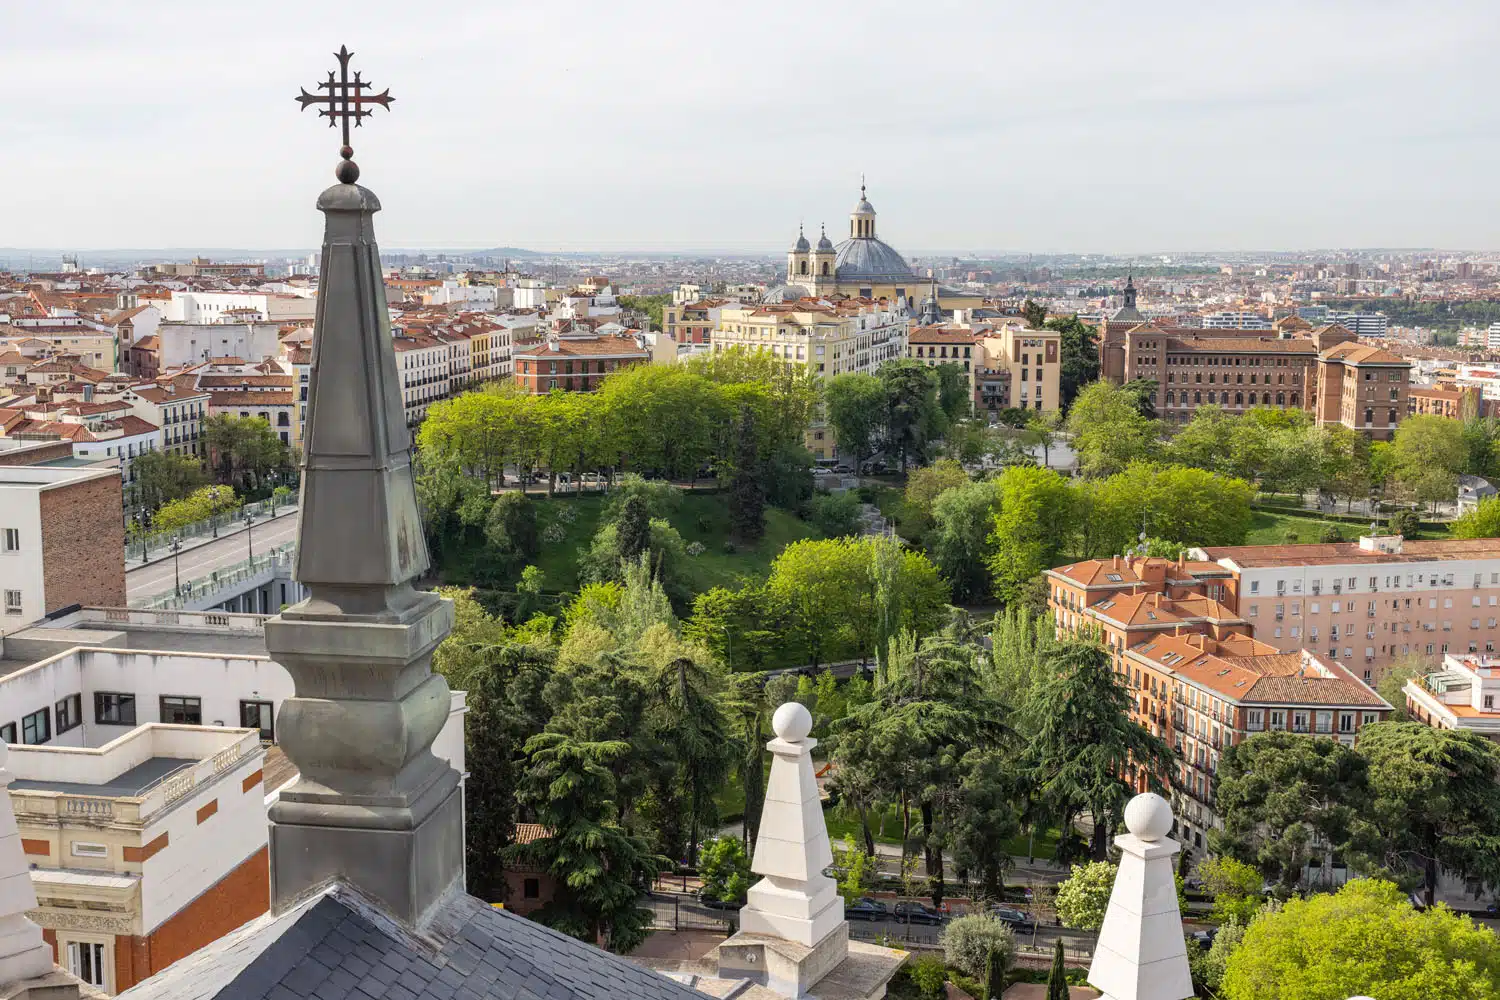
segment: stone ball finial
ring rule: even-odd
[[[1169,803],[1157,793],[1148,792],[1136,796],[1129,801],[1124,812],[1124,821],[1129,832],[1141,840],[1148,842],[1158,841],[1167,835],[1173,825],[1173,814]]]
[[[798,702],[789,702],[780,706],[773,715],[772,728],[778,738],[788,742],[799,742],[808,736],[813,724],[811,714],[805,706]]]

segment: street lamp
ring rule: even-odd
[[[244,512],[243,521],[246,527],[247,543],[247,551],[250,561],[253,562],[253,546],[252,527],[254,523],[254,516],[248,509]]]
[[[182,540],[180,534],[172,538],[170,545],[170,550],[174,557],[174,573],[175,593],[180,599],[182,592],[180,578],[180,566],[179,553],[182,546]]]

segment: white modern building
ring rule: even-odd
[[[278,324],[313,320],[316,309],[316,299],[292,294],[239,291],[176,291],[170,298],[152,301],[162,312],[167,323],[205,324],[265,322]]]
[[[237,358],[247,362],[258,362],[278,355],[280,322],[209,323],[165,322],[157,327],[159,367],[163,371],[173,368],[204,363],[212,359]]]
[[[1260,313],[1248,311],[1221,311],[1205,314],[1201,317],[1203,329],[1235,329],[1246,330],[1271,329],[1272,325],[1269,319]]]

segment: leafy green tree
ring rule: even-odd
[[[1235,919],[1229,919],[1219,923],[1213,942],[1207,951],[1203,951],[1195,941],[1188,944],[1189,960],[1194,983],[1201,993],[1213,996],[1219,996],[1229,957],[1241,946],[1246,930],[1246,923]]]
[[[658,479],[648,479],[633,473],[626,473],[620,477],[612,489],[602,511],[602,520],[607,521],[617,521],[623,516],[626,505],[634,501],[644,508],[649,518],[668,519],[680,509],[683,495],[681,490],[667,481]]]
[[[1404,688],[1408,681],[1419,680],[1434,670],[1430,659],[1417,652],[1394,660],[1376,684],[1376,692],[1396,709],[1386,721],[1399,722],[1410,721]]]
[[[415,485],[421,519],[433,559],[438,566],[477,545],[477,535],[484,527],[492,501],[490,489],[481,479],[466,474],[456,458],[435,456],[418,462]]]
[[[933,503],[939,494],[950,488],[967,484],[970,480],[969,475],[956,460],[941,457],[930,465],[911,472],[908,477],[904,497],[909,507],[920,511],[925,515],[930,514]]]
[[[750,409],[741,410],[738,428],[740,447],[737,451],[735,465],[729,488],[730,537],[735,543],[751,546],[765,534],[765,500],[760,465],[757,457],[755,425]]]
[[[1040,446],[1043,450],[1043,466],[1050,466],[1050,450],[1056,443],[1063,420],[1060,410],[1034,412],[1028,420],[1022,439],[1030,446]]]
[[[973,407],[973,397],[969,379],[969,372],[958,362],[936,364],[932,370],[936,376],[937,401],[938,407],[945,419],[945,429],[971,416]]]
[[[651,325],[650,329],[663,330],[664,308],[672,303],[672,296],[666,293],[653,295],[620,295],[615,298],[622,309],[638,311],[645,314]]]
[[[702,879],[703,896],[707,899],[742,903],[751,884],[750,859],[740,838],[720,836],[712,839],[704,844],[699,861],[699,872]]]
[[[1007,604],[1021,599],[1030,581],[1046,569],[1058,564],[1073,527],[1077,498],[1073,488],[1065,478],[1053,470],[1015,465],[1005,470],[995,482],[999,495],[999,511],[995,514],[989,542],[992,548],[989,563],[995,596]]]
[[[215,516],[237,509],[242,503],[229,486],[216,485],[201,487],[188,496],[168,503],[157,510],[152,520],[152,528],[158,532],[173,532]]]
[[[846,905],[852,904],[873,891],[878,871],[877,861],[870,851],[857,849],[847,837],[840,848],[835,849],[835,868],[839,870],[838,890]]]
[[[1261,890],[1264,879],[1258,869],[1233,857],[1223,856],[1207,858],[1199,864],[1198,873],[1206,890],[1214,899],[1214,920],[1220,923],[1235,921],[1242,925],[1248,924],[1263,902]]]
[[[1100,556],[1123,553],[1134,546],[1141,530],[1156,538],[1188,545],[1235,545],[1244,543],[1254,517],[1250,506],[1256,489],[1244,480],[1196,469],[1137,462],[1110,477],[1085,481],[1080,487],[1087,495],[1089,514],[1084,530],[1086,552]]]
[[[830,538],[857,535],[860,530],[861,505],[858,493],[850,490],[839,493],[821,493],[813,498],[809,520],[824,536]]]
[[[1456,496],[1457,476],[1465,469],[1469,455],[1464,439],[1463,425],[1450,418],[1429,414],[1408,417],[1399,424],[1392,442],[1392,453],[1395,478],[1416,501],[1428,503],[1453,500]]]
[[[536,918],[564,933],[624,953],[633,950],[647,935],[652,913],[638,901],[662,865],[643,840],[620,825],[617,803],[617,782],[611,768],[630,748],[622,741],[583,741],[555,731],[532,736],[525,744],[526,768],[520,787],[520,799],[546,831],[544,837],[508,848],[507,856],[539,866],[557,879],[556,896],[537,912]]]
[[[444,589],[441,594],[454,602],[455,625],[434,655],[433,665],[453,689],[467,691],[468,718],[465,728],[465,759],[472,769],[465,788],[467,871],[469,891],[488,901],[504,901],[506,890],[503,863],[506,849],[513,843],[523,745],[542,729],[550,713],[541,697],[557,655],[549,633],[514,630],[484,609],[469,590]]]
[[[1440,870],[1500,887],[1500,746],[1469,730],[1447,730],[1411,723],[1385,723],[1364,728],[1355,752],[1367,763],[1371,802],[1367,817],[1379,831],[1386,850],[1385,862],[1397,870],[1408,869],[1420,873],[1428,906],[1433,906]]]
[[[680,841],[686,845],[683,854],[690,865],[696,862],[701,828],[717,821],[712,795],[731,771],[736,755],[729,733],[729,726],[719,694],[722,684],[717,670],[709,658],[695,658],[693,649],[678,647],[652,671],[649,684],[654,710],[649,719],[651,736],[673,766],[660,768],[656,791],[659,802],[665,806],[677,801],[673,816],[686,816],[686,827],[674,836],[675,822],[663,829],[663,846],[675,855]]]
[[[1016,948],[1013,932],[1010,927],[994,917],[983,913],[975,913],[956,918],[944,926],[940,938],[947,964],[969,976],[984,982],[991,976],[1003,976],[1014,960]]]
[[[1306,865],[1319,859],[1314,843],[1328,844],[1335,851],[1348,851],[1355,833],[1355,824],[1369,797],[1365,758],[1336,741],[1287,732],[1270,732],[1254,735],[1223,750],[1215,783],[1215,795],[1224,828],[1210,832],[1210,851],[1256,865],[1265,877],[1289,888],[1299,883]]]
[[[132,503],[143,506],[149,511],[155,511],[166,503],[184,498],[203,486],[208,480],[202,461],[195,456],[161,451],[149,451],[134,459],[129,468],[134,481],[130,485]]]
[[[1047,317],[1047,310],[1045,305],[1027,298],[1024,303],[1021,310],[1021,315],[1026,321],[1029,329],[1044,329]]]
[[[239,417],[229,414],[214,414],[209,417],[205,426],[206,441],[212,465],[220,482],[234,487],[241,492],[252,493],[260,488],[266,477],[273,472],[290,472],[292,467],[291,451],[267,421],[258,417]]]
[[[948,824],[955,866],[964,875],[979,882],[984,898],[1002,900],[1005,876],[1013,866],[1007,843],[1022,832],[1022,807],[1027,789],[1025,777],[1017,768],[1013,749],[977,749],[966,755],[959,770],[962,776],[958,795]]]
[[[1073,865],[1069,877],[1059,884],[1055,902],[1057,914],[1064,926],[1074,929],[1097,931],[1103,922],[1119,867],[1106,861],[1095,861],[1085,865]]]
[[[507,491],[494,499],[485,522],[485,536],[495,560],[501,565],[503,576],[513,577],[540,552],[540,536],[537,523],[536,506],[522,491]]]
[[[1399,534],[1406,538],[1415,538],[1420,532],[1420,518],[1413,510],[1392,512],[1388,520],[1387,529],[1390,534]]]
[[[1071,829],[1073,819],[1086,808],[1093,818],[1093,857],[1100,861],[1106,856],[1110,831],[1121,824],[1125,805],[1134,793],[1125,776],[1141,776],[1153,791],[1167,791],[1177,762],[1169,745],[1130,717],[1132,700],[1119,674],[1111,666],[1108,650],[1091,639],[1078,638],[1061,641],[1048,661],[1054,680],[1036,690],[1028,719],[1035,727],[1028,735],[1027,760],[1038,796],[1054,809],[1064,831]]]
[[[1061,408],[1066,413],[1084,387],[1098,380],[1100,373],[1096,328],[1083,323],[1075,314],[1065,318],[1059,317],[1047,321],[1046,327],[1060,332],[1060,386]]]
[[[925,462],[930,443],[941,436],[946,427],[946,420],[937,397],[938,376],[935,370],[914,359],[895,359],[883,363],[875,374],[885,388],[884,433],[886,454],[897,462],[902,473],[913,459],[919,463]]]
[[[831,377],[824,390],[827,421],[833,432],[839,449],[853,456],[859,469],[877,452],[882,444],[886,409],[886,385],[879,379],[867,373],[845,373]]]
[[[1439,997],[1461,1000],[1494,1000],[1500,996],[1500,939],[1491,931],[1443,907],[1419,912],[1406,901],[1400,889],[1391,883],[1364,879],[1350,882],[1334,893],[1289,900],[1280,911],[1263,915],[1249,926],[1241,943],[1228,958],[1220,993],[1226,1000],[1343,1000],[1356,994],[1389,1000],[1428,1000]]]
[[[1487,538],[1500,536],[1500,497],[1490,497],[1479,502],[1476,506],[1459,517],[1452,525],[1451,532],[1454,537],[1467,539],[1478,538]]]
[[[952,589],[953,599],[961,603],[982,601],[989,593],[988,566],[995,550],[991,529],[1000,508],[1000,494],[995,481],[969,482],[943,490],[932,501],[932,529],[927,538],[927,549],[939,571]]]
[[[1115,387],[1101,380],[1090,385],[1080,392],[1069,412],[1066,425],[1073,438],[1072,445],[1078,456],[1080,471],[1089,476],[1102,476],[1121,471],[1133,461],[1149,458],[1157,451],[1158,428],[1156,422],[1141,413],[1138,393],[1125,387]]]

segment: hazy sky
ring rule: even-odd
[[[353,136],[363,181],[383,199],[377,230],[384,246],[785,250],[801,218],[841,239],[864,171],[883,236],[904,252],[985,250],[1134,252],[1167,249],[1500,245],[1500,119],[1496,67],[1500,22],[1494,2],[1096,2],[667,2],[389,3],[384,0],[6,3],[0,47],[0,180],[8,199],[0,219],[0,247],[294,247],[315,245],[322,230],[312,204],[336,164],[337,135],[292,98],[324,77],[341,42],[356,52],[354,66],[398,100]]]

